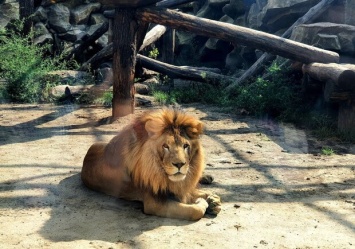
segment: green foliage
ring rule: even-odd
[[[56,82],[46,80],[45,76],[48,72],[62,69],[66,69],[71,62],[66,62],[68,61],[61,62],[61,55],[51,58],[45,57],[44,55],[48,48],[44,46],[42,47],[33,45],[30,41],[33,39],[33,32],[26,36],[24,36],[12,30],[2,30],[0,33],[0,53],[2,58],[0,61],[0,78],[6,79],[6,90],[8,98],[12,101],[19,102],[27,102],[50,101],[48,91]],[[20,23],[18,29],[21,30],[22,23]]]
[[[110,107],[112,106],[113,92],[111,91],[105,91],[101,97],[99,98],[94,100],[94,103],[106,106],[106,107]]]
[[[153,48],[153,49],[149,51],[148,56],[149,58],[156,59],[158,57],[159,53],[158,48]]]
[[[323,155],[330,156],[335,154],[335,152],[332,148],[328,147],[323,147],[321,150],[321,154]]]
[[[165,92],[157,90],[153,90],[152,94],[156,102],[157,102],[162,105],[167,105],[176,103],[176,101],[174,97]]]
[[[174,89],[168,93],[160,91],[153,90],[153,96],[157,102],[163,104],[184,103],[188,103],[199,102],[203,103],[220,105],[225,97],[225,96],[221,90],[215,87],[201,83],[203,84],[198,84],[188,87],[181,89]]]
[[[269,75],[268,75],[267,79],[262,78],[258,78],[253,82],[245,86],[237,87],[233,95],[235,100],[232,101],[234,106],[240,109],[243,109],[254,115],[258,115],[267,113],[275,117],[284,116],[284,118],[288,117],[297,109],[301,99],[299,95],[300,89],[289,81],[285,76],[280,67],[275,63],[270,66],[268,70]]]

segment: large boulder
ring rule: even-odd
[[[354,25],[355,27],[355,1],[353,0],[346,0],[345,7],[345,24]]]
[[[355,26],[348,25],[344,24],[339,24],[323,22],[322,23],[306,24],[297,26],[292,32],[291,39],[297,41],[318,47],[329,50],[335,51],[339,53],[348,55],[355,56]]]
[[[257,21],[256,25],[258,29],[273,33],[281,29],[285,29],[291,26],[297,19],[305,14],[308,10],[319,2],[319,0],[286,0],[282,1],[276,0],[269,0],[263,8],[260,13],[255,12]],[[264,4],[265,2],[261,0],[260,4]]]
[[[71,11],[71,23],[75,25],[82,24],[87,24],[89,20],[90,16],[93,12],[98,12],[96,11],[100,10],[101,4],[99,3],[91,3],[89,4],[81,5],[77,7]]]
[[[64,33],[70,30],[71,29],[70,18],[70,9],[62,4],[55,4],[48,7],[48,22],[51,28],[56,32],[60,33]]]
[[[0,5],[0,29],[4,28],[8,23],[10,20],[19,18],[19,6],[18,2],[14,1],[4,0]]]

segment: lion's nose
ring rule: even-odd
[[[172,163],[173,165],[179,169],[185,165],[187,163],[185,162],[180,162],[178,163]]]

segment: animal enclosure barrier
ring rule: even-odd
[[[232,24],[201,18],[191,15],[182,13],[168,8],[177,4],[185,3],[190,1],[167,0],[163,1],[153,0],[146,1],[140,0],[131,1],[125,0],[99,0],[102,4],[113,7],[114,11],[109,14],[113,19],[112,29],[113,37],[112,45],[108,45],[101,54],[104,56],[113,55],[113,92],[112,115],[113,120],[134,112],[134,77],[136,61],[140,60],[146,67],[170,75],[175,73],[175,78],[184,75],[190,76],[190,79],[196,79],[202,81],[213,78],[212,82],[224,81],[230,84],[235,78],[224,76],[217,73],[206,71],[205,75],[202,70],[178,67],[146,58],[138,54],[143,42],[149,23],[153,23],[166,26],[172,28],[191,32],[199,35],[231,42],[232,44],[248,46],[293,60],[307,65],[315,62],[323,64],[337,65],[339,62],[339,56],[337,53],[298,42],[282,37]],[[328,0],[323,0],[308,13],[309,16],[303,18],[297,23],[301,23],[311,19],[311,15],[319,15],[319,10],[324,10],[325,6],[329,6],[332,1]],[[347,77],[351,77],[352,82],[355,82],[353,78],[352,74],[346,73]],[[319,71],[325,70],[323,66]],[[92,57],[91,62],[96,60]],[[184,71],[178,73],[179,69]]]

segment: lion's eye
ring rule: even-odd
[[[169,146],[167,144],[163,144],[163,146],[162,147],[167,150],[169,150]]]
[[[187,143],[183,145],[184,150],[185,149],[189,148],[189,143],[188,145]]]

